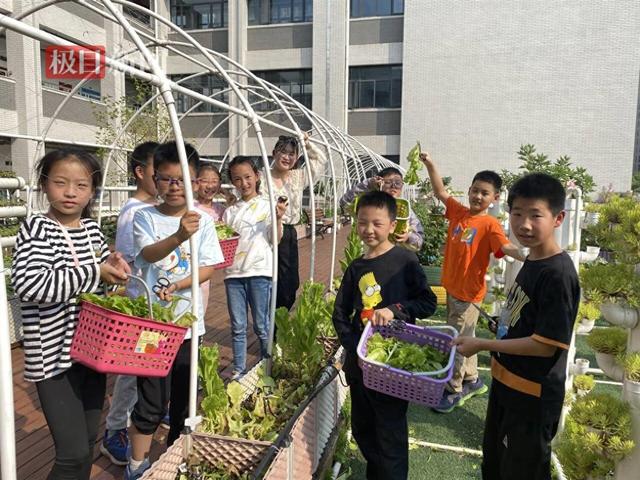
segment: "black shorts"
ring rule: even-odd
[[[483,445],[482,478],[486,480],[551,480],[551,443],[557,431],[559,421],[543,423],[535,417],[528,417],[517,411],[506,408],[500,404],[492,391],[490,395],[486,418]]]

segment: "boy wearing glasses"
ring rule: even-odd
[[[136,183],[136,191],[122,206],[117,222],[115,245],[116,250],[122,253],[124,259],[129,265],[132,272],[137,273],[134,267],[133,220],[134,215],[138,210],[155,204],[157,193],[154,180],[153,153],[158,146],[157,142],[146,142],[136,146],[130,156],[130,169]],[[106,427],[104,437],[99,450],[116,465],[126,465],[128,444],[127,427],[129,416],[137,400],[136,376],[118,375],[116,379],[109,412],[106,418]],[[127,295],[133,298],[139,296],[138,285],[132,281],[127,287],[126,291]]]
[[[375,190],[380,190],[388,193],[395,198],[400,198],[403,188],[403,178],[401,173],[397,168],[391,167],[387,167],[382,170],[375,176],[357,184],[344,194],[340,200],[340,206],[344,210],[353,202],[356,197],[365,192]],[[395,233],[395,243],[417,253],[421,249],[424,239],[424,231],[421,223],[412,210],[408,221],[408,229],[405,233],[399,234]]]
[[[180,298],[174,312],[177,317],[191,309],[191,262],[190,237],[195,235],[198,252],[200,284],[208,280],[214,272],[214,265],[223,260],[213,221],[207,214],[201,211],[187,211],[183,174],[175,141],[159,145],[154,154],[155,184],[162,203],[139,210],[134,216],[133,227],[135,266],[140,269],[142,278],[150,286],[156,285],[161,278],[167,279],[168,286],[158,290],[154,301],[169,302],[175,294]],[[190,343],[204,334],[204,309],[201,300],[198,306],[197,322],[188,332],[179,350],[169,375],[165,378],[149,377],[137,377],[138,400],[131,415],[131,426],[129,430],[131,454],[124,476],[125,480],[137,480],[150,466],[148,457],[153,435],[166,414],[169,403],[170,428],[167,440],[169,446],[176,440],[183,429],[188,410],[190,351]],[[185,144],[191,178],[194,184],[199,161],[198,153],[191,145]]]

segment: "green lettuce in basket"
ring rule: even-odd
[[[236,235],[236,232],[230,227],[223,223],[219,222],[215,224],[218,240],[225,240],[232,237]]]
[[[379,333],[375,333],[368,339],[367,348],[367,359],[383,363],[392,367],[404,370],[410,372],[434,372],[442,369],[447,365],[448,355],[429,345],[420,346],[416,344],[403,341],[393,337],[385,338]]]
[[[117,295],[103,296],[92,293],[84,293],[79,296],[79,300],[88,302],[110,310],[129,315],[144,318],[149,318],[148,306],[146,297],[142,295],[134,299],[125,296]],[[176,297],[166,306],[163,306],[158,303],[152,303],[153,316],[153,320],[163,323],[170,323],[182,327],[190,327],[198,319],[190,310],[184,313],[176,319],[174,312],[180,298]]]

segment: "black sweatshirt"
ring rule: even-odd
[[[355,353],[363,328],[361,316],[364,301],[374,309],[388,308],[393,311],[395,318],[414,323],[416,318],[426,318],[433,314],[436,308],[436,297],[429,286],[423,270],[415,254],[405,249],[395,246],[387,252],[375,258],[367,259],[360,257],[352,262],[345,273],[337,295],[332,319],[341,343],[348,352]]]

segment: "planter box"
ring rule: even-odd
[[[422,265],[423,269],[427,278],[427,280],[430,286],[437,286],[442,285],[441,278],[442,271],[442,267],[438,266],[432,266]]]
[[[601,312],[606,321],[612,324],[625,328],[635,328],[638,323],[640,316],[638,309],[627,305],[609,302],[605,302],[600,307]]]
[[[611,354],[607,354],[599,352],[595,352],[596,361],[598,365],[608,377],[612,380],[620,382],[623,380],[624,375],[624,371],[622,367],[617,362],[615,356]]]

